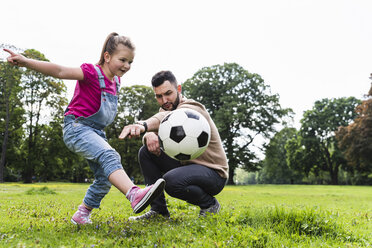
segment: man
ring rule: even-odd
[[[165,190],[170,196],[186,201],[191,204],[196,205],[200,207],[199,215],[204,216],[208,213],[215,214],[219,212],[220,208],[220,204],[214,196],[221,192],[227,182],[228,172],[228,165],[226,157],[217,128],[210,116],[203,105],[193,100],[187,99],[181,95],[181,88],[178,84],[174,75],[169,71],[161,71],[154,75],[152,79],[152,84],[156,99],[158,103],[161,107],[159,112],[145,121],[130,125],[124,127],[119,137],[120,139],[138,137],[140,133],[147,132],[143,137],[144,146],[139,150],[139,162],[146,184],[152,184],[158,179],[163,177],[166,183]],[[156,133],[163,118],[171,111],[178,108],[189,108],[197,111],[203,115],[208,121],[211,128],[211,137],[210,142],[206,150],[202,155],[195,159],[190,161],[182,162],[175,160],[166,155],[160,148],[159,140]],[[169,217],[170,216],[166,203],[164,193],[152,202],[150,211],[140,216],[130,217],[130,220],[148,219],[157,216]]]

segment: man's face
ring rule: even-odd
[[[167,111],[171,111],[177,108],[180,99],[179,94],[175,86],[173,85],[168,81],[164,81],[164,83],[158,86],[153,88],[154,90],[156,99],[158,103],[163,109]]]

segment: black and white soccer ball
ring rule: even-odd
[[[161,121],[158,132],[160,146],[167,155],[177,160],[181,161],[194,159],[200,156],[206,149],[210,140],[210,133],[211,133],[209,124],[205,117],[196,111],[188,108],[180,108],[171,112]]]

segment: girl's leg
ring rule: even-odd
[[[122,167],[120,155],[110,146],[106,140],[105,134],[103,131],[95,129],[77,122],[73,122],[64,128],[64,141],[67,147],[71,150],[82,156],[92,163],[97,164],[92,167],[93,172],[99,171],[100,177],[105,177],[116,187],[123,193],[126,194],[134,185],[125,172]]]
[[[148,204],[162,192],[165,184],[163,179],[159,179],[155,184],[145,188],[146,189],[141,189],[135,186],[122,168],[120,155],[107,143],[104,131],[95,129],[77,122],[74,122],[64,128],[64,141],[68,148],[73,151],[89,160],[94,162],[99,165],[102,174],[131,201],[131,205],[135,213],[138,213],[148,206]],[[101,199],[96,199],[96,204],[99,205]],[[90,207],[95,207],[90,205],[86,203]]]
[[[83,203],[88,209],[97,208],[99,208],[102,200],[109,191],[111,187],[111,184],[105,175],[102,168],[101,169],[100,165],[92,161],[88,161],[89,164],[94,174],[94,180],[93,182],[88,189],[84,198]]]
[[[115,187],[119,189],[122,193],[126,195],[130,189],[134,186],[135,186],[123,169],[118,169],[120,170],[117,170],[112,173],[111,174],[108,179]]]
[[[127,194],[127,193],[131,187],[135,186],[124,171],[120,169],[114,172],[107,178],[103,172],[102,168],[98,164],[91,161],[88,161],[89,164],[94,173],[95,179],[88,189],[83,201],[84,206],[88,209],[99,208],[100,204],[102,200],[109,191],[112,185],[119,189],[123,194]]]

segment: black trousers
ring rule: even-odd
[[[151,184],[155,183],[157,179],[162,178],[166,181],[165,192],[171,196],[186,201],[191,204],[199,206],[201,208],[207,208],[215,204],[215,200],[214,196],[221,192],[227,181],[227,179],[222,177],[214,170],[205,166],[197,164],[183,165],[178,161],[171,158],[162,152],[160,156],[157,156],[149,152],[146,146],[142,146],[139,152],[139,162],[146,184]],[[166,203],[164,193],[151,203],[151,209],[163,214],[169,214]]]

